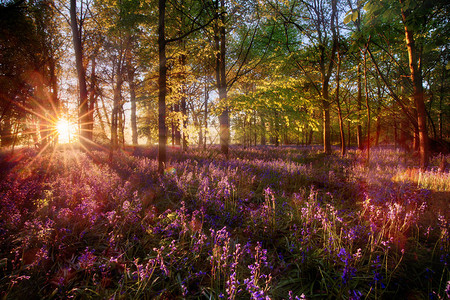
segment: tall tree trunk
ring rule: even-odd
[[[113,101],[113,107],[111,119],[111,149],[112,151],[118,148],[119,142],[118,134],[119,124],[119,117],[121,101],[121,92],[122,88],[123,80],[120,68],[120,61],[117,68],[116,80],[114,88]]]
[[[166,116],[166,104],[165,100],[167,91],[167,78],[166,55],[165,21],[166,0],[159,0],[159,4],[158,6],[159,10],[158,29],[158,42],[159,64],[159,74],[158,83],[159,87],[158,104],[158,137],[159,135],[158,144],[158,173],[163,174],[165,168],[166,160],[166,144],[167,136],[165,120]]]
[[[87,116],[88,127],[88,131],[87,135],[88,135],[90,140],[94,139],[93,138],[94,113],[96,99],[97,95],[96,90],[97,85],[96,80],[96,62],[95,55],[92,59],[91,75],[90,84],[89,97],[88,106],[88,110],[89,112]]]
[[[206,149],[207,141],[208,120],[208,108],[209,92],[207,87],[207,83],[205,83],[205,100],[204,104],[205,108],[204,119],[204,133],[205,131],[204,137],[204,141],[203,148]]]
[[[324,149],[324,153],[329,154],[331,153],[331,128],[330,111],[330,107],[328,91],[328,82],[324,81],[326,82],[322,82],[323,84],[322,93],[323,101],[322,99],[323,121],[323,135]]]
[[[50,78],[49,77],[51,93],[50,94],[51,99],[51,103],[53,110],[53,123],[57,122],[60,117],[60,105],[58,97],[58,84],[56,72],[56,60],[54,56],[52,53],[49,64],[49,68]],[[53,140],[54,145],[55,147],[58,142],[58,134],[55,134]],[[55,129],[52,130],[56,133]]]
[[[187,105],[186,101],[187,97],[186,70],[186,56],[187,55],[183,54],[180,57],[180,62],[182,70],[182,87],[181,94],[182,92],[181,100],[180,105],[181,103],[181,113],[182,135],[181,140],[182,138],[182,150],[186,152],[188,145],[187,138],[188,140],[187,129],[187,121],[188,123],[187,114]],[[185,44],[182,40],[182,49],[185,50]]]
[[[87,116],[88,116],[88,96],[85,75],[85,70],[83,64],[83,58],[81,38],[81,29],[78,25],[76,10],[76,0],[70,0],[70,14],[71,26],[73,41],[74,48],[79,89],[79,107],[78,111],[80,127],[80,142],[85,148],[89,139],[89,128]]]
[[[322,84],[322,98],[323,120],[323,128],[324,150],[326,154],[331,154],[331,126],[330,111],[329,88],[329,82],[335,61],[335,58],[338,46],[338,35],[336,29],[337,7],[337,0],[331,0],[332,8],[330,24],[331,29],[333,37],[333,41],[332,48],[330,51],[329,61],[328,66],[326,71],[325,68],[325,45],[320,45],[321,51],[320,65]]]
[[[226,68],[226,40],[225,17],[223,12],[219,15],[219,9],[224,10],[225,8],[225,0],[220,0],[220,8],[219,5],[219,0],[216,0],[216,8],[217,14],[216,16],[218,21],[215,30],[215,37],[216,63],[216,78],[219,95],[219,101],[223,106],[223,110],[219,117],[219,122],[220,126],[219,131],[221,151],[226,157],[228,157],[230,133],[229,130],[229,110],[227,102],[227,91]]]
[[[182,123],[182,137],[181,135],[182,149],[184,151],[186,151],[188,147],[188,143],[187,141],[188,137],[187,128],[188,123],[187,116],[187,107],[186,100],[185,91],[183,91],[183,95],[181,99],[181,103]]]
[[[425,108],[422,78],[421,61],[420,52],[415,43],[413,30],[408,23],[408,17],[409,13],[402,8],[401,12],[405,30],[405,38],[409,61],[409,65],[413,87],[413,97],[417,112],[417,119],[419,135],[419,141],[420,165],[423,170],[428,166],[429,160],[429,148],[428,135],[426,121],[426,106]],[[399,0],[402,5],[404,0]]]
[[[361,150],[365,147],[363,146],[362,127],[361,123],[362,121],[362,92],[362,86],[361,71],[361,67],[359,62],[358,61],[357,74],[357,112],[358,117],[357,130],[357,145],[359,150]]]
[[[443,135],[443,109],[442,105],[444,97],[444,89],[445,85],[444,84],[446,76],[446,66],[443,66],[442,76],[441,79],[441,83],[439,99],[439,137],[442,141]]]
[[[365,95],[367,114],[367,163],[369,162],[370,158],[370,132],[371,118],[369,102],[369,92],[368,88],[367,71],[367,60],[366,58],[367,46],[364,52],[364,75]]]
[[[174,133],[175,145],[180,146],[181,144],[181,136],[180,125],[180,121],[182,121],[183,120],[179,118],[180,106],[179,102],[178,102],[174,104],[174,111],[176,115],[174,127]]]
[[[130,115],[132,134],[132,144],[134,145],[138,145],[137,119],[137,115],[136,114],[137,110],[136,103],[136,89],[135,76],[135,72],[134,68],[132,64],[132,56],[130,48],[127,52],[127,75],[128,83],[130,91],[130,96],[131,110]]]
[[[266,128],[265,119],[261,113],[260,117],[261,123],[261,145],[266,145]]]
[[[279,139],[280,141],[279,135],[280,129],[279,127],[278,112],[277,110],[274,110],[274,121],[275,133],[274,140],[275,146],[278,147],[279,145]]]
[[[345,138],[344,127],[341,108],[339,96],[340,96],[339,91],[340,93],[340,77],[341,57],[338,49],[337,55],[338,61],[336,73],[336,99],[338,110],[339,125],[340,131],[341,150],[341,154],[343,157],[346,153],[346,147]]]

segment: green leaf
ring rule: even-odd
[[[343,19],[344,24],[348,24],[352,19],[352,14],[347,14],[344,19],[344,21]]]
[[[352,14],[352,21],[357,21],[358,19],[358,11],[355,9]]]

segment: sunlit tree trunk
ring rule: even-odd
[[[204,133],[205,131],[204,137],[204,141],[203,148],[206,149],[207,141],[208,120],[208,107],[209,93],[206,82],[205,85],[205,100],[204,105],[205,109],[204,118]]]
[[[429,153],[428,136],[426,120],[426,109],[424,101],[424,96],[422,78],[421,63],[420,50],[416,47],[413,29],[408,23],[409,22],[408,17],[409,13],[402,8],[402,17],[404,25],[406,46],[407,48],[409,60],[409,67],[411,75],[411,79],[413,84],[413,97],[417,112],[417,119],[419,135],[419,142],[420,164],[421,168],[424,169],[428,166],[429,160]],[[405,0],[400,0],[401,4]]]
[[[362,150],[364,146],[363,147],[362,127],[361,123],[362,119],[361,115],[362,107],[362,90],[361,67],[359,63],[358,62],[357,73],[357,106],[358,114],[357,135],[357,143],[358,149]]]
[[[187,55],[183,54],[180,56],[180,60],[182,71],[182,85],[181,92],[182,94],[180,104],[181,113],[182,117],[181,116],[182,131],[181,142],[183,151],[186,151],[188,147],[188,143],[187,141],[188,137],[187,130],[187,121],[188,123],[187,114],[187,106],[186,99],[187,101],[186,84],[186,56]],[[185,44],[182,40],[182,47],[184,50]]]
[[[367,76],[367,61],[366,56],[367,48],[364,52],[364,75],[365,95],[367,114],[367,162],[369,162],[370,158],[370,132],[371,118],[369,102],[369,90]]]
[[[340,97],[339,91],[340,93],[340,77],[341,57],[339,52],[338,50],[337,56],[338,60],[336,74],[336,99],[338,110],[339,126],[340,132],[341,150],[341,154],[343,157],[346,153],[346,148],[345,137],[343,120],[342,115],[342,113],[339,96]]]
[[[266,124],[264,116],[261,113],[260,117],[261,125],[261,145],[266,145]]]
[[[138,142],[137,121],[137,117],[136,94],[135,71],[133,65],[132,66],[131,50],[127,50],[127,67],[128,83],[130,91],[130,100],[131,108],[130,115],[132,135],[132,144],[137,146]]]
[[[89,92],[88,111],[87,119],[88,125],[88,131],[87,135],[88,135],[90,140],[94,139],[93,138],[94,113],[96,99],[97,95],[96,88],[97,85],[96,80],[96,60],[94,56],[92,59],[91,73],[90,78],[90,88]]]
[[[80,141],[85,148],[89,139],[89,128],[87,116],[88,116],[88,96],[85,75],[85,70],[83,64],[83,57],[81,37],[81,25],[80,28],[77,20],[76,7],[76,0],[70,0],[70,16],[72,35],[74,49],[76,61],[76,65],[79,89],[79,108],[78,113],[80,125]]]
[[[184,96],[183,94],[181,101],[182,125],[182,132],[181,139],[182,147],[183,151],[186,151],[188,147],[188,138],[187,127],[188,123],[187,116],[187,108],[185,91],[183,91]]]
[[[166,0],[159,0],[158,9],[159,7],[158,30],[158,43],[159,65],[159,72],[158,85],[159,87],[158,102],[158,173],[163,174],[166,162],[166,144],[167,136],[165,120],[166,116],[166,104],[165,100],[167,92],[167,78],[166,55],[165,21]]]
[[[111,119],[111,149],[113,150],[118,148],[119,142],[118,134],[119,124],[119,115],[120,111],[121,93],[123,80],[120,68],[120,61],[117,68],[116,80],[113,93],[113,107]]]
[[[219,15],[219,10],[225,10],[225,0],[220,0],[220,7],[219,4],[219,0],[216,0],[216,12],[217,24],[215,27],[215,32],[214,36],[216,56],[216,78],[219,95],[219,101],[223,106],[221,114],[219,116],[219,123],[220,125],[219,132],[221,151],[228,158],[229,142],[230,135],[229,128],[229,110],[227,102],[227,92],[226,69],[226,40],[225,17],[223,12]]]
[[[174,138],[173,144],[178,146],[181,145],[181,140],[180,121],[181,121],[179,118],[180,106],[179,102],[178,102],[173,105],[173,112],[175,113],[176,117],[174,118],[172,127],[173,131],[173,140]]]

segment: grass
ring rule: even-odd
[[[450,207],[450,173],[438,171],[438,157],[427,172],[420,172],[405,153],[391,149],[372,149],[370,164],[364,160],[364,154],[353,151],[343,158],[336,154],[324,156],[317,147],[267,147],[248,148],[233,147],[228,161],[214,147],[208,150],[192,149],[186,153],[170,150],[170,161],[163,176],[158,176],[155,149],[145,148],[117,152],[111,162],[108,153],[98,150],[89,154],[68,150],[38,155],[34,150],[24,149],[14,155],[4,154],[0,157],[3,172],[0,178],[0,288],[2,299],[37,298],[46,299],[73,298],[222,299],[448,299],[450,291],[449,259],[450,245],[448,227]]]

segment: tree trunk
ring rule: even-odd
[[[364,53],[364,73],[365,95],[367,114],[367,163],[369,162],[370,158],[370,132],[371,118],[369,102],[368,79],[367,81],[367,61],[366,57],[367,47]]]
[[[408,23],[408,17],[409,13],[402,8],[401,12],[405,30],[405,38],[409,61],[409,65],[413,87],[413,97],[417,112],[417,119],[419,135],[419,141],[420,165],[423,170],[427,168],[429,161],[429,154],[428,135],[426,121],[426,109],[424,99],[421,64],[420,52],[415,43],[413,30]],[[402,5],[404,0],[399,0]]]
[[[118,134],[119,124],[119,119],[121,96],[121,92],[123,80],[120,68],[120,61],[117,69],[116,82],[114,87],[113,102],[113,107],[111,119],[111,149],[112,151],[118,148],[119,142]]]
[[[357,135],[357,145],[359,150],[361,150],[364,148],[363,143],[362,131],[362,127],[361,123],[362,119],[361,114],[362,116],[361,110],[362,112],[362,88],[361,71],[361,67],[359,63],[358,62],[357,75],[357,89],[358,87],[357,94],[357,108],[358,114]]]
[[[207,88],[207,84],[205,82],[205,100],[204,104],[205,108],[204,119],[204,127],[205,125],[204,133],[205,131],[204,137],[204,141],[203,148],[206,149],[207,142],[207,138],[208,120],[208,108],[209,92]]]
[[[329,154],[331,153],[331,130],[330,109],[330,104],[328,98],[329,98],[328,93],[328,83],[324,81],[322,91],[323,95],[323,99],[322,104],[323,108],[323,135],[324,149],[324,153]]]
[[[95,56],[92,60],[92,64],[91,73],[89,97],[88,106],[88,110],[89,112],[87,116],[87,120],[88,124],[87,125],[88,129],[87,136],[88,134],[90,140],[94,139],[93,138],[94,113],[96,98],[97,95],[96,90],[96,61]]]
[[[167,78],[166,55],[165,23],[165,16],[166,0],[159,0],[158,38],[159,67],[159,74],[158,83],[159,87],[158,104],[158,137],[159,135],[158,144],[158,173],[163,174],[165,168],[166,160],[166,144],[167,136],[165,120],[166,116],[166,104],[165,100],[167,91]]]
[[[261,145],[266,145],[266,126],[264,117],[261,115],[260,114],[261,126]]]
[[[132,65],[131,52],[131,50],[128,51],[127,63],[128,83],[130,90],[131,115],[130,115],[132,134],[132,144],[134,145],[138,145],[137,119],[136,110],[137,112],[136,101],[136,90],[135,75],[135,71]]]
[[[88,117],[88,96],[85,75],[85,70],[83,64],[83,58],[81,38],[81,28],[78,27],[78,24],[76,10],[76,0],[70,0],[70,14],[71,26],[73,41],[74,48],[79,89],[80,94],[78,115],[79,115],[80,131],[80,142],[83,147],[86,148],[89,137],[89,129],[87,115]]]
[[[339,91],[340,93],[340,77],[341,57],[338,49],[337,56],[338,60],[336,74],[336,101],[338,109],[339,126],[340,132],[341,150],[341,154],[343,157],[346,153],[345,135],[344,131],[344,127],[341,108],[339,96],[340,96]]]
[[[181,136],[182,142],[182,150],[185,151],[188,149],[188,143],[187,139],[188,139],[187,127],[188,123],[187,116],[187,108],[185,92],[183,90],[183,95],[181,99],[181,103],[182,123],[182,138]]]
[[[227,158],[229,154],[229,140],[230,136],[229,127],[229,110],[227,102],[227,92],[226,69],[226,41],[225,18],[223,12],[220,16],[220,21],[218,16],[219,6],[219,0],[216,0],[216,6],[218,22],[215,31],[215,37],[216,63],[216,78],[219,95],[219,101],[223,106],[223,110],[219,117],[219,121],[220,127],[219,131],[221,151]],[[220,0],[220,9],[225,9],[225,5],[224,0]]]
[[[276,110],[274,110],[274,121],[275,133],[275,137],[274,135],[275,140],[274,142],[276,147],[280,146],[279,145],[279,139],[280,141],[279,134],[280,128],[279,128],[278,111]]]

